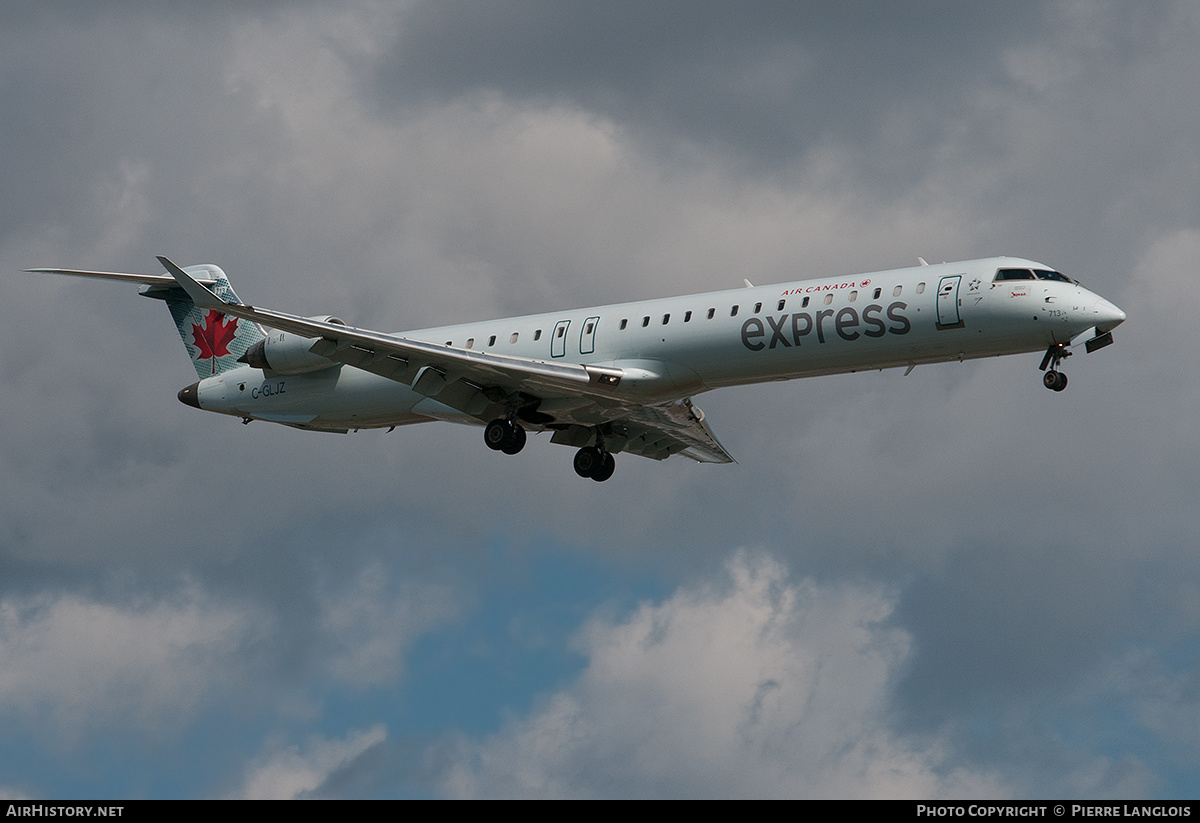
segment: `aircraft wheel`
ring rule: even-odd
[[[1044,374],[1043,379],[1043,383],[1046,388],[1056,391],[1060,391],[1063,389],[1059,388],[1060,378],[1060,373],[1054,370],[1047,370]],[[1065,378],[1062,382],[1065,388]]]
[[[1067,385],[1067,376],[1060,372],[1057,373],[1058,379],[1055,386],[1053,388],[1054,391],[1059,392],[1063,391]]]
[[[611,454],[606,452],[600,465],[595,472],[591,475],[592,479],[598,482],[603,482],[610,478],[613,474],[615,470],[615,459]]]
[[[514,455],[520,452],[524,447],[527,441],[527,435],[524,429],[520,426],[515,424],[511,424],[512,441],[507,446],[502,446],[500,450],[504,453],[510,455]]]
[[[515,438],[513,427],[505,420],[497,419],[488,423],[485,428],[484,435],[485,444],[492,450],[503,450],[511,445]]]
[[[589,446],[581,448],[576,454],[573,463],[574,470],[581,477],[587,478],[594,477],[604,464],[603,453],[597,448]]]

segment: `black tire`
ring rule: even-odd
[[[1058,387],[1060,373],[1053,370],[1049,370],[1044,373],[1043,383],[1046,388],[1057,391],[1061,391]]]
[[[581,477],[588,478],[593,477],[598,470],[603,467],[603,453],[598,449],[590,446],[581,448],[576,454],[573,463],[574,470]]]
[[[492,450],[502,450],[511,445],[514,439],[513,427],[506,421],[499,418],[488,423],[485,428],[484,435],[485,444]]]
[[[511,428],[512,439],[510,443],[500,449],[504,453],[510,455],[514,455],[520,452],[526,444],[527,440],[527,435],[524,429],[518,425],[512,423]]]
[[[1067,385],[1067,376],[1062,373],[1057,373],[1058,380],[1053,388],[1054,391],[1059,392],[1063,391]]]
[[[612,476],[615,470],[615,460],[612,454],[605,452],[599,468],[590,477],[597,482],[604,482]]]

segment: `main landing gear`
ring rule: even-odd
[[[525,446],[527,439],[526,431],[519,425],[511,421],[503,419],[496,419],[487,424],[484,431],[484,441],[489,448],[511,455],[519,453]]]
[[[1044,371],[1043,384],[1047,388],[1060,393],[1065,389],[1068,381],[1066,375],[1058,370],[1061,361],[1072,354],[1063,343],[1051,344],[1047,351],[1039,368]]]
[[[602,482],[608,479],[613,475],[615,468],[615,459],[610,453],[594,446],[588,446],[582,448],[577,452],[573,462],[574,469],[579,476],[592,479],[598,482]]]
[[[521,451],[526,444],[527,438],[525,430],[514,421],[498,418],[488,423],[484,430],[484,442],[490,449],[513,455]],[[573,466],[579,476],[601,482],[607,480],[613,475],[615,468],[615,458],[600,445],[581,448],[575,455]]]

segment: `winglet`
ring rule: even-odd
[[[156,256],[159,262],[189,296],[196,305],[202,308],[209,308],[218,309],[227,305],[234,305],[223,300],[168,259],[162,256]]]

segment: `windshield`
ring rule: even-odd
[[[1058,272],[1054,271],[1041,269],[1006,268],[997,270],[994,282],[1021,280],[1033,280],[1033,279],[1054,281],[1068,283],[1077,282]]]

